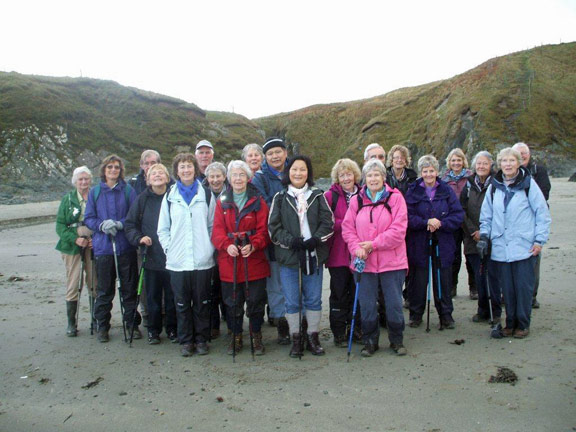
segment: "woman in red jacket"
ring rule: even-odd
[[[237,160],[229,163],[227,177],[231,187],[218,200],[214,220],[212,241],[218,252],[218,263],[222,285],[222,294],[225,306],[228,326],[233,332],[228,351],[229,354],[238,353],[242,348],[242,326],[244,310],[244,302],[246,302],[246,313],[253,338],[255,355],[263,355],[265,350],[262,341],[261,327],[263,322],[266,299],[266,279],[270,274],[269,264],[265,256],[264,251],[269,242],[267,222],[268,216],[268,207],[256,188],[248,183],[253,175],[251,168],[245,162]]]

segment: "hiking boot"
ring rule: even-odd
[[[447,318],[441,318],[440,323],[440,330],[449,329],[454,329],[455,327],[455,323],[453,319],[449,317],[445,317]]]
[[[478,292],[476,291],[472,291],[471,289],[469,296],[471,300],[478,300]]]
[[[183,344],[180,349],[180,352],[183,357],[189,357],[193,355],[194,347],[194,345],[190,343],[188,344]]]
[[[408,326],[412,328],[418,328],[422,323],[422,319],[412,318],[414,319],[410,319],[409,322]]]
[[[167,335],[168,339],[172,342],[170,343],[177,343],[178,341],[177,332],[174,330],[168,330]]]
[[[392,343],[391,342],[390,347],[398,356],[403,356],[407,355],[407,350],[404,346],[403,344],[396,344]]]
[[[312,334],[308,335],[308,339],[307,350],[311,352],[314,355],[320,356],[325,354],[325,352],[319,341],[319,333],[317,332],[313,332]]]
[[[205,342],[198,342],[197,344],[196,342],[195,353],[198,355],[206,355],[209,353],[209,349],[207,343]]]
[[[528,328],[526,329],[516,329],[513,334],[513,337],[517,339],[522,339],[526,338],[529,334],[529,330]]]
[[[159,335],[155,332],[148,331],[148,344],[153,345],[160,344],[161,342]]]
[[[285,317],[284,317],[277,319],[277,328],[278,334],[277,343],[281,345],[286,345],[290,344],[290,339],[289,326],[287,321]]]
[[[136,326],[134,327],[133,336],[132,335],[132,328],[131,326],[127,326],[126,331],[127,329],[127,334],[130,339],[131,336],[133,340],[143,339],[142,338],[142,334],[138,326]]]
[[[364,357],[372,357],[377,350],[379,350],[379,348],[378,344],[366,344],[362,350],[361,351],[361,356]]]
[[[98,341],[102,343],[106,343],[109,342],[109,331],[106,329],[99,329],[97,333],[97,337]]]
[[[67,337],[77,337],[77,329],[76,316],[78,305],[78,301],[66,301],[67,316],[68,322],[66,333]]]
[[[453,298],[457,296],[457,286],[452,286],[451,291],[451,298]]]
[[[345,348],[347,347],[348,343],[348,341],[345,335],[334,335],[334,344],[336,347]]]
[[[211,339],[213,340],[219,338],[221,334],[220,329],[212,329],[211,332]]]
[[[540,308],[540,304],[538,300],[535,298],[533,298],[532,303],[532,308],[534,309],[538,309]]]
[[[227,352],[228,355],[232,355],[235,353],[237,354],[241,352],[243,345],[242,334],[240,333],[232,337],[230,337],[230,340]]]
[[[258,356],[262,356],[265,352],[265,348],[262,342],[262,333],[260,332],[254,332],[253,335],[253,339],[254,355]]]
[[[299,333],[296,333],[292,334],[292,347],[289,354],[291,358],[300,358],[303,354],[303,348],[301,338]]]
[[[489,317],[485,317],[478,314],[475,314],[472,318],[472,322],[479,323],[485,323],[489,321]]]
[[[511,337],[514,333],[514,330],[515,329],[506,327],[502,329],[502,332],[503,336],[507,337]]]
[[[363,339],[362,330],[358,319],[356,319],[353,334],[352,339],[354,343],[363,344]],[[346,341],[348,341],[350,336],[350,327],[347,327],[346,336]]]

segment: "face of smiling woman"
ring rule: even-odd
[[[191,162],[180,162],[178,165],[178,176],[180,180],[183,184],[188,186],[192,184],[194,180],[195,172],[194,164]]]
[[[289,172],[289,176],[291,184],[296,188],[300,189],[306,184],[308,175],[308,170],[305,162],[301,160],[296,160],[292,165]]]

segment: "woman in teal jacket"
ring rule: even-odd
[[[510,148],[505,148],[498,153],[497,162],[500,169],[491,182],[482,205],[480,219],[480,240],[477,246],[481,258],[487,255],[489,241],[491,245],[491,259],[496,262],[506,304],[506,326],[503,330],[504,336],[513,336],[520,339],[528,336],[529,332],[533,290],[534,286],[534,269],[535,261],[548,239],[551,220],[550,213],[542,192],[527,170],[521,166],[522,160],[520,153]]]
[[[68,323],[66,335],[70,337],[77,337],[77,324],[76,319],[79,297],[79,287],[82,283],[83,276],[89,291],[90,310],[93,311],[93,304],[96,293],[95,288],[96,281],[92,274],[92,263],[91,252],[92,242],[91,238],[92,232],[84,224],[84,215],[89,192],[92,182],[92,173],[85,165],[74,169],[72,180],[72,184],[75,188],[64,196],[60,204],[56,221],[56,231],[59,237],[56,249],[62,253],[62,259],[65,265],[67,277],[66,296],[65,295]],[[84,259],[84,264],[82,272],[82,263]]]

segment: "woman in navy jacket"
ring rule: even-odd
[[[411,184],[405,197],[408,209],[408,225],[407,246],[410,269],[412,276],[408,290],[410,317],[409,327],[418,327],[421,323],[426,304],[426,290],[429,279],[429,258],[432,253],[433,270],[434,301],[440,320],[440,329],[454,329],[454,321],[452,317],[453,306],[450,294],[452,273],[451,269],[454,259],[455,245],[453,232],[461,227],[464,217],[464,213],[455,192],[444,182],[438,178],[439,164],[433,155],[425,155],[418,160],[418,167],[421,177]],[[440,287],[437,286],[437,269],[440,270]],[[437,249],[439,259],[435,258]],[[432,239],[432,247],[429,246]]]

